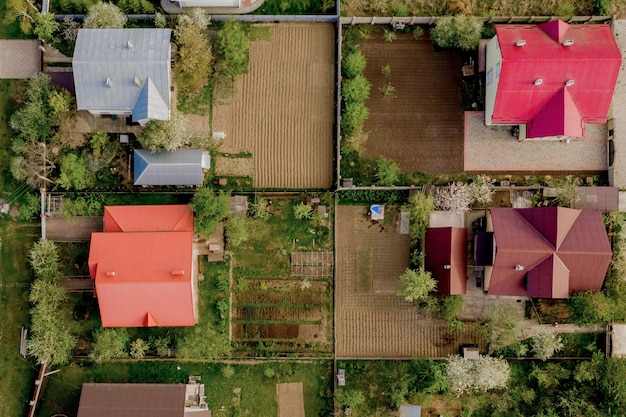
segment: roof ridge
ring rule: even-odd
[[[556,247],[550,243],[550,241],[532,224],[525,218],[521,214],[519,210],[519,209],[514,208],[514,213],[524,221],[537,235],[541,237],[541,239],[545,241],[548,245],[550,247],[555,251],[556,251]]]

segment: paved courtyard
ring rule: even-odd
[[[0,40],[0,79],[22,79],[29,78],[41,71],[41,52],[39,49],[40,42],[36,40]]]

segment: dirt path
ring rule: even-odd
[[[305,417],[304,405],[303,386],[302,382],[295,383],[289,383],[277,384],[278,417]]]

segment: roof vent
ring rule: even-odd
[[[567,80],[565,84],[566,87],[570,87],[570,86],[574,85],[574,80],[572,79],[568,80]]]
[[[451,269],[451,265],[447,264],[444,264],[443,267],[444,270],[449,270]]]
[[[135,76],[133,80],[133,83],[138,87],[142,86],[141,85],[141,79],[140,81],[139,77]]]
[[[173,270],[171,273],[172,276],[184,276],[184,270]]]
[[[112,88],[113,84],[112,86],[112,81],[110,77],[107,77],[105,83],[107,87]]]
[[[568,47],[568,46],[572,46],[574,44],[574,40],[570,39],[567,39],[563,41],[562,45]]]
[[[516,264],[515,266],[515,270],[519,271],[523,271],[524,270],[524,266],[520,264]]]
[[[537,86],[541,85],[543,81],[541,80],[543,79],[539,78],[534,81],[534,85]]]
[[[115,272],[116,271],[106,271],[105,275],[108,277],[114,277],[116,275]]]
[[[516,46],[521,47],[525,46],[526,44],[526,40],[522,39],[520,39],[516,41]]]
[[[127,48],[130,49],[134,46],[133,45],[131,41],[129,40],[127,43]]]

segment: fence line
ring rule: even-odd
[[[552,16],[491,16],[482,18],[484,23],[512,24],[513,23],[542,23],[559,19],[569,23],[593,23],[612,22],[612,16],[570,16],[566,17]],[[403,24],[408,25],[434,25],[440,17],[437,16],[423,17],[414,16],[410,17],[362,17],[354,16],[352,17],[340,17],[339,21],[343,25],[367,24],[374,25],[376,24],[383,25]]]

